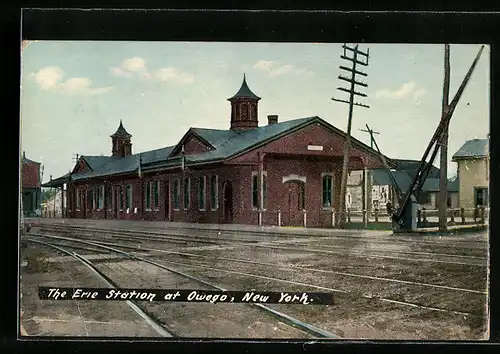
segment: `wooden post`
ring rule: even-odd
[[[278,222],[278,227],[281,227],[281,213],[279,209],[277,214]]]
[[[303,218],[303,226],[306,227],[307,227],[307,213],[308,212],[304,211]]]
[[[379,210],[377,206],[374,211],[375,223],[378,223],[378,212]]]
[[[349,104],[348,120],[342,167],[341,183],[340,188],[338,209],[339,217],[338,224],[339,228],[343,228],[346,220],[345,199],[347,184],[347,172],[349,156],[349,152],[351,147],[351,132],[353,111],[354,105],[368,107],[368,106],[357,103],[354,100],[354,96],[358,95],[362,97],[366,97],[366,94],[354,91],[357,84],[366,88],[368,84],[356,81],[356,75],[368,76],[355,68],[359,65],[367,66],[368,64],[369,52],[365,53],[359,50],[357,44],[353,49],[344,44],[343,44],[344,54],[341,58],[352,62],[352,68],[349,68],[341,66],[340,68],[351,73],[351,78],[340,76],[338,78],[351,84],[349,89],[339,87],[339,90],[349,93],[349,101],[341,100],[333,98],[333,100]],[[366,61],[364,62],[358,60],[358,55],[362,55],[366,57]],[[347,50],[353,52],[353,58],[347,57]]]
[[[366,162],[364,159],[363,178],[363,185],[362,189],[363,193],[362,192],[363,200],[363,224],[366,229],[368,226],[368,172],[366,164]]]
[[[448,155],[447,151],[449,123],[445,126],[441,140],[439,141],[440,147],[440,175],[438,201],[439,206],[438,210],[439,216],[439,231],[447,231],[447,203],[448,195],[447,188],[448,180],[447,175]],[[442,115],[444,116],[448,109],[449,101],[450,71],[450,44],[445,44],[444,78],[442,106]]]
[[[455,225],[454,215],[455,217],[455,212],[452,208],[450,211],[450,213],[451,219],[449,223],[451,225]]]
[[[258,213],[259,220],[258,222],[260,227],[262,225],[262,221],[263,215],[262,215],[264,207],[264,189],[263,187],[264,181],[263,162],[264,154],[260,152],[259,153],[259,215]]]
[[[427,219],[426,210],[424,207],[422,210],[422,217],[423,221],[422,219],[423,224],[427,224]]]
[[[347,208],[347,222],[350,223],[351,223],[351,209],[349,208]]]
[[[460,210],[462,224],[464,225],[465,223],[465,211],[463,207]]]

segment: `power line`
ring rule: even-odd
[[[357,86],[368,87],[367,83],[355,79],[357,74],[366,78],[367,74],[359,70],[358,66],[368,66],[369,58],[369,49],[366,53],[359,50],[359,46],[350,47],[345,44],[342,46],[343,50],[342,59],[350,62],[351,67],[343,66],[341,64],[340,69],[351,73],[350,77],[339,75],[340,80],[350,83],[350,87],[348,88],[338,87],[338,90],[349,93],[349,101],[335,98],[331,100],[349,104],[349,109],[347,131],[342,170],[341,189],[339,196],[339,210],[338,227],[343,228],[345,221],[345,197],[347,185],[347,171],[349,156],[349,152],[351,144],[351,131],[353,110],[354,106],[369,108],[370,106],[353,101],[355,96],[366,97],[368,96],[361,92],[355,90]],[[352,53],[352,57],[347,55]],[[364,60],[359,60],[360,58],[364,58]]]

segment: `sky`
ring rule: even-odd
[[[267,115],[278,114],[280,122],[303,117],[318,116],[343,131],[347,130],[348,105],[334,101],[330,98],[348,99],[348,93],[336,89],[348,85],[337,77],[347,73],[338,67],[351,65],[341,58],[342,44],[322,43],[144,42],[38,41],[25,45],[22,54],[21,100],[21,149],[29,159],[40,162],[44,167],[43,183],[73,170],[75,155],[111,155],[111,134],[115,133],[121,119],[126,130],[132,135],[133,153],[175,145],[190,127],[228,129],[230,121],[230,103],[226,100],[238,91],[245,73],[250,90],[262,98],[259,104],[259,125],[267,125]],[[391,158],[420,160],[439,122],[441,111],[444,70],[444,44],[360,44],[360,50],[370,52],[369,65],[360,68],[369,75],[358,79],[368,84],[368,88],[358,87],[368,97],[356,97],[357,101],[371,108],[354,107],[352,135],[369,145],[369,135],[360,131],[367,124],[380,135],[374,135],[382,153]],[[456,164],[451,162],[451,157],[467,140],[486,137],[489,132],[490,62],[490,48],[486,46],[451,120],[449,133],[448,176],[456,174]],[[450,56],[451,67],[450,102],[481,46],[452,44]],[[439,167],[439,156],[434,164]]]

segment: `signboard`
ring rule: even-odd
[[[307,146],[308,150],[315,151],[323,151],[323,146],[315,145],[309,145]]]

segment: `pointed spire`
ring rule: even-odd
[[[25,152],[24,150],[23,153],[23,159],[26,159]]]
[[[238,98],[248,98],[256,100],[260,100],[261,98],[254,94],[250,89],[246,81],[246,75],[244,72],[243,80],[242,84],[238,92],[232,97],[227,100],[231,101]]]
[[[117,130],[111,137],[131,137],[131,136],[126,130],[123,126],[122,119],[120,119],[120,124]]]

